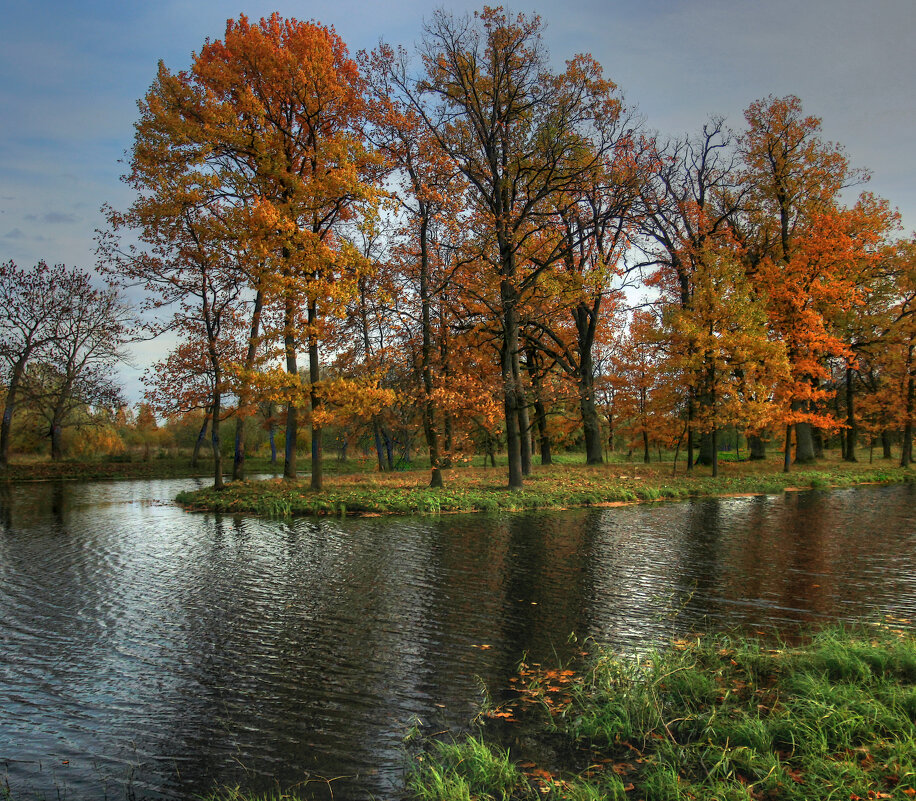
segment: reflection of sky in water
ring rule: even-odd
[[[794,622],[889,612],[902,617],[916,616],[916,490],[906,486],[496,517],[473,515],[440,518],[276,521],[186,514],[166,502],[189,481],[0,486],[0,782],[6,774],[14,790],[85,797],[123,794],[126,781],[139,797],[188,797],[221,782],[259,791],[309,778],[345,776],[331,785],[317,780],[301,791],[318,798],[390,797],[397,789],[402,762],[401,737],[416,717],[431,729],[461,726],[474,712],[480,677],[493,689],[504,686],[523,656],[549,663],[572,653],[571,633],[631,647],[705,625],[785,626]]]
[[[911,617],[916,610],[916,513],[911,511],[912,487],[889,487],[699,501],[691,503],[630,507],[600,520],[591,563],[595,610],[591,616],[597,637],[614,641],[639,641],[666,619],[663,629],[669,632],[695,627],[738,624],[759,628],[784,627],[787,623],[816,621],[821,618],[854,617],[889,611]]]

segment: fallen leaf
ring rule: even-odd
[[[546,780],[547,781],[553,781],[553,775],[548,771],[542,768],[536,768],[529,773],[530,776]]]

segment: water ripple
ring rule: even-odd
[[[277,521],[185,513],[167,502],[190,480],[36,485],[6,488],[0,500],[0,774],[16,794],[90,798],[107,795],[175,799],[206,792],[215,784],[239,784],[253,792],[297,784],[314,798],[393,797],[401,786],[402,735],[416,718],[431,728],[458,727],[474,712],[480,677],[493,687],[504,686],[522,656],[548,662],[571,654],[570,633],[634,647],[706,624],[779,627],[823,619],[889,612],[902,617],[916,616],[916,519],[912,486],[497,517]]]

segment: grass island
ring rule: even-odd
[[[522,490],[507,490],[504,471],[501,467],[463,466],[447,471],[446,487],[439,489],[428,488],[429,469],[420,464],[409,470],[386,473],[367,472],[366,466],[360,472],[337,472],[328,476],[321,491],[310,490],[308,480],[290,481],[278,478],[231,483],[221,489],[205,488],[180,493],[176,500],[187,509],[273,516],[333,515],[430,514],[488,511],[494,512],[618,505],[628,503],[735,495],[772,494],[786,491],[907,482],[916,479],[916,474],[888,463],[849,463],[832,454],[814,464],[783,473],[781,457],[759,462],[722,462],[718,477],[710,476],[708,468],[697,467],[688,474],[681,463],[675,471],[670,462],[644,463],[617,461],[587,467],[580,454],[569,454],[558,464],[533,467]]]

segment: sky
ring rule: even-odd
[[[674,136],[697,132],[711,115],[723,115],[734,130],[742,130],[744,108],[762,97],[794,94],[801,98],[806,113],[821,117],[823,138],[843,144],[853,167],[867,168],[873,177],[865,188],[889,200],[900,211],[906,233],[916,228],[916,84],[916,0],[532,0],[507,6],[514,12],[538,13],[545,24],[544,39],[557,68],[576,53],[591,53],[653,131]],[[205,40],[222,38],[227,20],[243,13],[254,20],[272,13],[333,25],[353,53],[385,42],[412,48],[435,4],[408,1],[268,2],[237,0],[116,0],[35,0],[5,4],[0,32],[0,263],[12,259],[22,268],[40,261],[95,268],[94,231],[103,225],[102,204],[125,209],[131,201],[130,190],[120,181],[138,113],[136,104],[152,83],[160,59],[173,71],[186,68]],[[165,355],[163,343],[149,342],[133,347],[132,365],[121,369],[129,399],[136,402],[142,393],[139,377],[146,365]],[[443,7],[460,15],[482,8],[475,2],[446,2]]]

